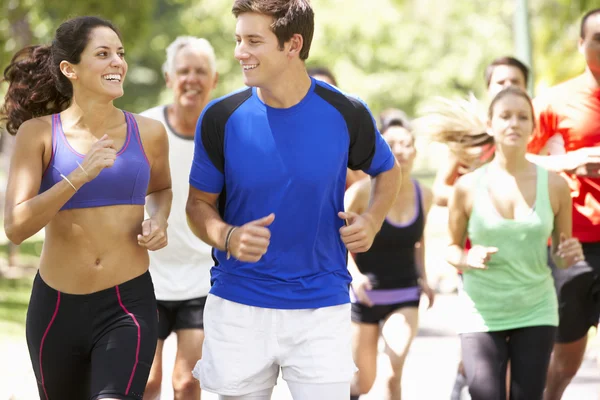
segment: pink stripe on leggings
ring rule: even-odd
[[[123,304],[120,295],[119,286],[115,286],[118,299],[120,306],[127,315],[130,316],[137,327],[138,332],[137,337],[137,344],[136,348],[135,363],[125,392],[126,396],[129,393],[135,373],[139,360],[139,355],[141,336],[141,329],[139,324],[137,320],[133,314],[129,312]]]
[[[55,307],[55,310],[42,338],[40,346],[39,357],[40,374],[41,376],[42,386],[46,399],[49,400],[45,385],[45,381],[43,371],[42,360],[43,346],[48,333],[57,315],[59,309],[60,301],[60,292],[57,292],[57,299]]]

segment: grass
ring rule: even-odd
[[[25,277],[17,279],[10,279],[0,278],[0,329],[1,335],[21,335],[24,331],[26,315],[32,284],[32,277]]]
[[[16,278],[8,278],[0,276],[0,336],[7,336],[23,335],[25,328],[25,324],[26,314],[30,296],[33,278],[30,273],[22,277]],[[42,246],[42,241],[37,240],[23,243],[19,248],[18,260],[20,264],[37,266]],[[0,259],[6,259],[8,252],[8,245],[4,244],[0,246]]]

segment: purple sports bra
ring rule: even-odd
[[[128,204],[144,205],[150,177],[150,166],[144,151],[137,124],[133,115],[123,110],[126,119],[127,127],[126,139],[124,145],[117,153],[117,157],[113,166],[102,170],[98,176],[80,188],[60,210]],[[85,156],[79,153],[70,146],[63,131],[60,115],[55,113],[52,117],[52,154],[50,162],[42,178],[40,192],[44,192],[63,179],[61,173],[66,176],[79,167],[77,162],[81,163]]]

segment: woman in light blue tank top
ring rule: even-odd
[[[94,17],[78,17],[61,24],[51,45],[27,47],[16,54],[3,75],[10,85],[0,112],[7,122],[7,130],[17,136],[6,193],[5,226],[7,237],[17,244],[44,228],[46,233],[38,273],[34,281],[26,322],[26,337],[41,399],[142,399],[157,341],[157,312],[153,286],[149,273],[148,251],[159,249],[167,245],[166,228],[172,197],[166,132],[160,122],[119,110],[112,102],[122,96],[127,67],[120,35],[110,22]],[[145,204],[150,217],[144,220]]]
[[[464,365],[470,394],[473,400],[506,400],[506,366],[510,360],[510,400],[541,400],[558,320],[558,306],[551,273],[548,267],[546,246],[548,238],[552,237],[554,261],[565,268],[584,258],[579,241],[571,236],[571,199],[567,184],[560,176],[536,166],[526,159],[526,146],[534,127],[533,107],[527,94],[517,87],[510,87],[499,92],[490,104],[488,115],[488,131],[494,138],[496,145],[495,157],[489,164],[459,179],[449,204],[449,225],[451,240],[447,257],[448,262],[464,273],[464,290],[460,292],[461,306],[460,331]],[[465,239],[468,235],[473,247],[465,252]]]

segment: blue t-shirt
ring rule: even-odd
[[[190,186],[207,193],[219,193],[219,212],[225,222],[238,226],[274,213],[276,218],[270,226],[271,238],[267,253],[256,263],[241,262],[232,257],[227,261],[225,252],[213,249],[215,264],[211,271],[212,294],[234,302],[259,307],[285,309],[300,309],[317,308],[348,303],[350,275],[347,269],[347,251],[338,232],[344,222],[336,215],[344,209],[346,168],[361,169],[374,177],[394,166],[394,158],[389,147],[380,135],[370,112],[363,103],[322,82],[312,79],[311,89],[298,104],[286,109],[268,107],[258,96],[255,88],[248,88],[213,101],[207,105],[199,121],[195,137],[195,154],[190,176]]]

